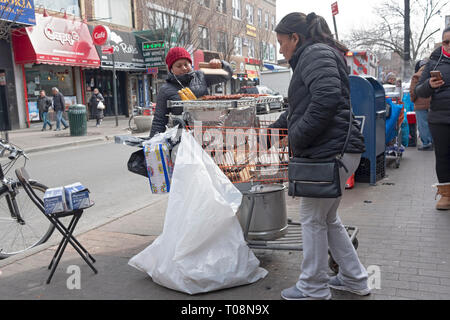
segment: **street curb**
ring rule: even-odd
[[[69,147],[76,146],[93,143],[98,142],[102,142],[107,141],[114,140],[114,136],[103,136],[105,137],[100,137],[89,139],[70,142],[60,144],[43,146],[32,148],[28,148],[26,151],[27,154],[45,151],[59,149]]]
[[[19,261],[36,254],[47,249],[60,243],[60,239],[54,238],[54,235],[57,234],[59,238],[61,236],[56,229],[51,237],[53,240],[50,239],[45,243],[21,253],[2,260],[0,260],[0,268],[1,268]],[[117,215],[109,218],[106,218],[87,228],[82,228],[78,231],[74,232],[74,236],[77,237],[83,234],[93,231],[124,217],[145,209],[158,203],[167,200],[165,196],[163,199],[156,199],[149,204],[142,207],[126,213]]]

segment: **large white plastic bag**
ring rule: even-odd
[[[259,266],[259,261],[245,243],[241,227],[235,214],[242,200],[242,195],[217,166],[212,159],[201,147],[190,133],[183,132],[172,178],[172,187],[169,196],[163,232],[151,245],[129,260],[129,265],[149,274],[155,282],[166,287],[191,294],[206,292],[255,282],[267,275],[267,271]]]

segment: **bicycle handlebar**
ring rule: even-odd
[[[27,160],[29,159],[23,150],[16,147],[7,143],[3,140],[0,140],[0,148],[2,149],[0,153],[0,156],[3,156],[5,150],[10,152],[9,156],[7,157],[11,160],[14,160],[19,158],[20,156],[24,156]]]

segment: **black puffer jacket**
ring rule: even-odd
[[[341,152],[345,142],[349,126],[349,114],[350,98],[349,79],[342,54],[335,49],[325,44],[308,42],[298,48],[289,62],[293,70],[293,75],[289,86],[288,95],[289,109],[270,127],[277,128],[288,128],[288,136],[291,150],[294,156],[315,159],[331,157]],[[345,153],[363,153],[365,149],[364,140],[358,122],[353,118],[350,140]]]
[[[430,61],[426,65],[418,84],[415,89],[416,96],[426,98],[431,97],[431,102],[428,117],[428,122],[435,124],[450,124],[450,58],[448,58],[442,54],[442,47],[439,47],[434,51],[430,57]],[[445,84],[439,88],[435,89],[431,88],[429,82],[431,70],[437,70],[441,72]]]
[[[172,73],[169,73],[167,81],[159,90],[157,98],[155,113],[150,134],[151,138],[157,133],[165,131],[165,127],[168,122],[168,112],[167,103],[169,100],[173,101],[177,101],[181,100],[178,91],[183,88],[176,79],[180,81],[184,87],[189,87],[197,98],[208,94],[208,87],[215,84],[228,81],[231,77],[233,73],[231,66],[227,62],[222,60],[222,68],[228,72],[228,76],[206,75],[201,71],[194,71],[184,75],[175,77]],[[176,114],[180,114],[183,110],[172,110],[172,113]]]

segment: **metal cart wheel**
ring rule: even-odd
[[[328,262],[329,268],[336,274],[337,274],[339,270],[339,266],[335,261],[331,255],[331,253]],[[354,247],[356,251],[359,245],[358,238],[357,240],[356,236],[352,242],[352,243]]]

